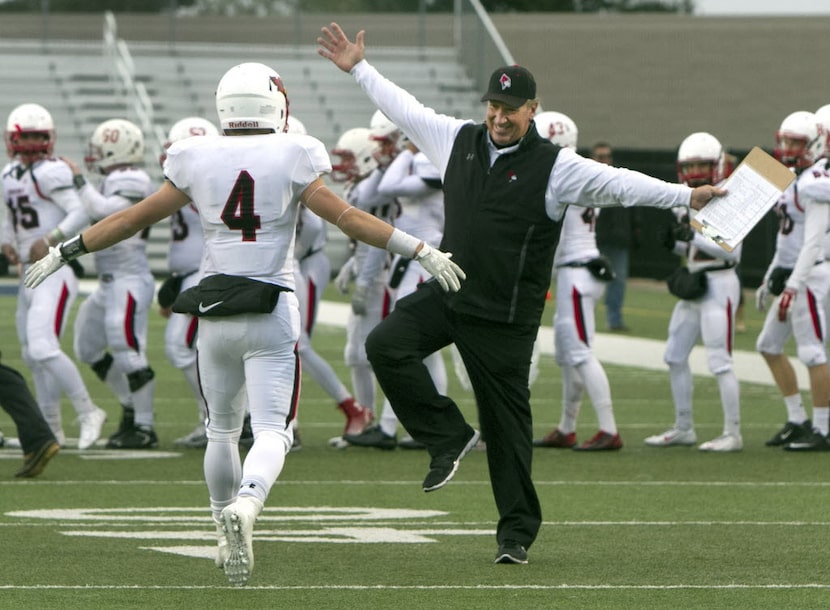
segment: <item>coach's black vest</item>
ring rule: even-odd
[[[443,190],[445,195],[445,223],[441,250],[453,253],[453,258],[467,274],[458,293],[449,293],[446,298],[451,309],[457,312],[506,323],[539,324],[550,282],[553,259],[562,224],[552,221],[545,211],[545,193],[553,165],[560,149],[537,134],[534,123],[515,152],[500,156],[490,169],[486,125],[463,126],[455,140],[445,175]]]

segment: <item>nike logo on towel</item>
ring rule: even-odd
[[[222,304],[225,301],[220,301],[207,306],[205,306],[200,302],[198,306],[198,311],[201,313],[205,313],[218,306]]]

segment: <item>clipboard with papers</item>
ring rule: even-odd
[[[713,199],[691,219],[691,226],[703,235],[727,251],[733,251],[759,222],[795,179],[795,174],[760,148],[755,146],[721,186],[728,191],[727,195]]]

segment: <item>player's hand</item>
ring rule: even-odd
[[[50,247],[48,253],[42,258],[30,266],[25,274],[24,282],[27,287],[34,288],[41,284],[45,279],[55,272],[65,264],[60,252],[59,247]]]
[[[342,266],[339,271],[333,282],[335,287],[339,293],[344,295],[348,294],[350,285],[353,278],[354,260],[353,258],[349,258]]]
[[[351,299],[351,306],[354,314],[360,316],[366,315],[368,302],[368,286],[356,286]]]
[[[466,279],[466,274],[457,264],[450,260],[452,253],[445,253],[431,247],[427,244],[423,243],[421,250],[417,252],[415,258],[427,272],[435,278],[445,292],[457,292],[461,286],[461,280]]]
[[[329,28],[323,27],[321,36],[317,38],[317,42],[320,46],[318,54],[330,60],[344,72],[348,72],[365,57],[364,30],[359,31],[355,38],[355,42],[350,41],[339,25],[333,21]]]
[[[784,290],[780,296],[778,311],[778,319],[781,323],[786,321],[790,313],[797,294],[797,290],[787,287]]]
[[[756,309],[760,312],[765,312],[767,308],[767,304],[770,296],[769,290],[765,281],[757,288],[755,295],[755,301]]]
[[[29,261],[32,262],[39,260],[48,254],[48,251],[50,247],[45,240],[41,239],[36,239],[32,244],[30,248],[29,257]]]

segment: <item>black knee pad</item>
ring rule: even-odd
[[[134,372],[127,375],[129,386],[131,392],[136,392],[148,383],[153,380],[155,376],[154,371],[148,367]]]
[[[105,381],[105,380],[114,360],[110,353],[106,353],[103,358],[91,365],[92,369],[101,381]]]

